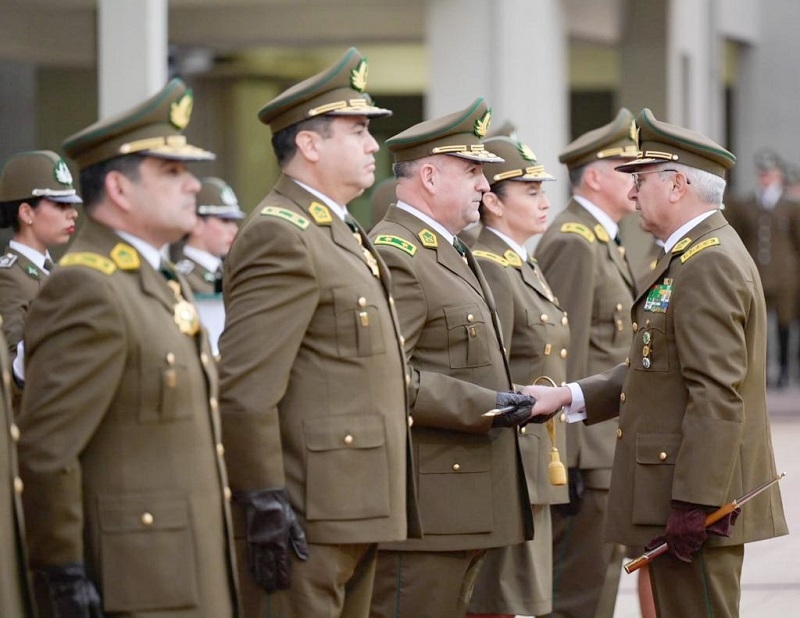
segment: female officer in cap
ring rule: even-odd
[[[82,202],[72,184],[72,177],[64,160],[54,152],[41,150],[16,153],[7,161],[0,175],[0,227],[12,227],[13,235],[4,254],[0,259],[0,314],[2,318],[2,327],[12,358],[16,357],[18,345],[22,340],[24,323],[31,302],[48,276],[53,265],[48,248],[65,244],[75,230],[76,210],[75,205]],[[22,362],[14,362],[17,378],[23,377],[16,369],[21,368]]]
[[[554,179],[537,160],[531,149],[511,137],[499,136],[484,140],[486,148],[501,157],[504,162],[484,164],[484,171],[490,184],[490,191],[484,194],[480,208],[482,228],[472,250],[494,295],[508,353],[511,375],[515,384],[530,384],[545,376],[560,384],[566,377],[566,351],[570,340],[567,313],[560,308],[538,265],[525,248],[525,242],[545,231],[550,204],[541,185]],[[552,611],[552,546],[550,504],[568,502],[564,468],[560,465],[559,454],[565,451],[565,431],[556,432],[554,423],[562,422],[556,417],[546,425],[530,424],[517,429],[534,521],[535,539],[524,543],[490,550],[478,575],[469,610],[473,614],[512,616],[518,614],[539,616]]]

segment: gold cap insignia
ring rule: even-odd
[[[477,137],[482,138],[486,135],[491,124],[492,110],[493,109],[489,108],[482,117],[476,120],[474,128],[474,133]]]
[[[630,124],[629,131],[629,135],[631,139],[635,142],[638,147],[639,143],[639,128],[635,121],[636,120],[632,120]]]
[[[123,243],[119,243],[110,251],[110,257],[121,270],[137,270],[140,266],[140,259],[136,250],[130,245]]]
[[[68,167],[63,159],[59,159],[54,169],[54,174],[57,181],[62,184],[67,185],[71,185],[73,181],[73,178]]]
[[[533,151],[526,145],[518,142],[517,146],[518,150],[523,158],[529,161],[536,161],[537,158]]]
[[[368,69],[367,65],[367,61],[364,57],[359,63],[351,72],[351,86],[356,90],[362,93],[366,90]]]
[[[186,91],[186,92],[180,100],[171,104],[170,109],[170,121],[173,126],[182,131],[189,123],[193,105],[193,97],[191,89]]]

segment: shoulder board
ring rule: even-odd
[[[138,252],[130,245],[123,243],[118,243],[110,252],[110,257],[119,268],[126,271],[139,269],[140,265],[140,260]]]
[[[481,259],[481,258],[490,260],[495,262],[505,267],[509,265],[508,261],[502,257],[494,253],[488,251],[478,250],[474,250],[473,255],[477,258]]]
[[[561,232],[574,233],[579,235],[586,239],[589,243],[593,243],[595,240],[595,235],[586,225],[574,222],[569,222],[562,225],[560,229]]]
[[[0,257],[0,268],[9,268],[17,261],[18,257],[16,254],[8,253]]]
[[[426,228],[418,232],[418,236],[422,242],[423,246],[430,248],[434,248],[438,247],[438,240],[437,235]]]
[[[188,259],[181,259],[175,264],[176,268],[181,274],[186,275],[190,274],[194,270],[195,266],[194,262]]]
[[[417,247],[410,242],[398,236],[387,234],[380,234],[373,241],[374,245],[392,246],[405,252],[412,256],[417,252]]]
[[[598,240],[604,243],[608,243],[610,240],[608,233],[604,227],[600,224],[596,224],[594,228],[594,232]]]
[[[311,203],[308,209],[311,216],[318,225],[329,225],[333,219],[329,209],[324,205],[315,201]]]
[[[683,239],[676,243],[671,252],[673,253],[679,253],[686,249],[693,241],[688,237],[683,238]]]
[[[98,254],[87,252],[78,252],[76,253],[69,253],[62,257],[58,264],[61,266],[85,266],[101,272],[107,275],[113,274],[118,267],[110,259]]]
[[[310,221],[304,217],[290,210],[282,208],[270,206],[267,206],[261,210],[259,214],[283,219],[293,224],[302,230],[307,229],[310,224]]]
[[[522,260],[518,254],[512,249],[505,250],[503,257],[508,263],[508,264],[517,268],[521,268],[522,264]]]
[[[681,262],[684,263],[693,256],[704,249],[712,246],[716,246],[720,245],[720,241],[718,237],[714,237],[705,240],[695,245],[685,252],[681,257]]]

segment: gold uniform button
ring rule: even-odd
[[[541,322],[546,323],[549,321],[549,317],[547,314],[543,313],[540,317]]]
[[[659,460],[664,461],[668,458],[667,453],[662,451],[662,452],[659,453]]]
[[[525,435],[527,430],[526,427],[521,427],[519,430],[520,434]]]
[[[221,443],[217,443],[215,447],[216,452],[218,456],[222,457],[224,455],[225,451],[224,445]]]
[[[562,413],[559,418],[559,419],[561,423],[565,423],[567,419],[567,417],[566,413]]]
[[[470,322],[474,322],[474,315],[472,314],[468,314],[467,317],[467,321]]]
[[[617,428],[616,433],[617,438],[620,439],[621,439],[623,435],[623,431],[621,428]]]
[[[561,359],[566,359],[568,355],[568,353],[567,349],[562,349],[559,354]]]
[[[140,519],[141,523],[145,526],[151,526],[154,522],[154,518],[152,514],[148,512],[146,512],[142,514]]]
[[[393,297],[391,296],[390,295],[388,303],[392,306],[396,305],[395,304],[395,301]]]
[[[634,333],[638,331],[638,326],[637,322],[633,322],[632,325],[632,329]]]
[[[413,427],[414,422],[413,417],[409,415],[408,418],[408,426],[409,428]]]
[[[406,374],[405,378],[405,382],[406,386],[410,385],[411,381],[411,376],[407,374]]]
[[[619,302],[616,306],[616,311],[621,311],[623,309],[623,305],[620,303]]]
[[[209,402],[210,407],[213,411],[217,411],[218,407],[218,402],[216,398],[214,397],[210,397]]]
[[[629,357],[625,359],[624,363],[626,366],[630,366],[630,359]]]
[[[621,403],[625,403],[626,400],[626,396],[624,392],[623,391],[620,395],[620,401]]]
[[[460,464],[456,463],[452,466],[453,471],[458,472],[460,469]]]
[[[405,339],[401,334],[399,337],[399,341],[401,345],[404,345],[405,343]]]
[[[208,365],[209,359],[208,355],[205,353],[201,353],[200,358],[201,362],[204,366]]]
[[[343,440],[345,444],[350,445],[354,442],[354,437],[350,434],[346,434]]]
[[[568,319],[566,314],[562,317],[561,322],[562,326],[567,326],[568,324]]]
[[[13,482],[14,488],[14,490],[17,495],[21,495],[23,493],[24,485],[23,481],[22,480],[18,475],[17,477],[15,477]]]
[[[12,423],[9,429],[11,440],[15,443],[19,442],[20,436],[20,431],[17,425]]]
[[[358,302],[359,307],[365,307],[367,303],[367,302],[366,298],[362,296],[363,297],[359,297],[357,302]]]
[[[231,489],[227,486],[226,485],[223,489],[223,495],[226,501],[230,502],[232,498],[232,493]]]
[[[168,353],[166,357],[166,361],[169,365],[173,365],[175,362],[175,357],[174,353],[170,352],[171,353]]]

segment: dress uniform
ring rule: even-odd
[[[88,219],[31,307],[26,327],[26,382],[21,413],[19,452],[30,559],[35,576],[37,605],[41,616],[105,615],[222,618],[236,616],[238,598],[225,469],[218,416],[216,371],[187,286],[168,265],[159,273],[159,246],[191,228],[197,181],[186,169],[184,161],[208,160],[213,154],[187,144],[181,130],[189,123],[192,95],[177,78],[148,100],[117,116],[97,123],[66,139],[63,149],[79,163]],[[150,210],[154,201],[160,201],[158,213]]]
[[[195,230],[201,237],[195,242],[192,233],[179,248],[178,255],[174,256],[177,270],[184,276],[196,297],[222,294],[222,259],[227,253],[236,232],[229,234],[227,229],[207,229],[206,225],[208,218],[218,219],[222,222],[231,222],[233,226],[245,216],[238,203],[238,199],[230,186],[222,179],[211,177],[201,179],[201,188],[197,196],[197,217],[207,221],[198,221],[198,227],[202,226],[202,232]],[[220,251],[208,250],[219,247]],[[225,237],[219,236],[224,232]]]
[[[565,381],[569,340],[569,320],[566,312],[561,308],[538,265],[522,244],[493,227],[525,215],[525,228],[505,230],[523,237],[530,237],[528,230],[538,228],[540,234],[546,225],[536,223],[535,215],[546,212],[549,206],[543,193],[533,198],[527,196],[523,206],[506,198],[503,185],[518,185],[527,188],[530,184],[555,180],[537,161],[531,149],[514,139],[498,136],[484,141],[484,146],[504,159],[504,163],[488,163],[483,166],[493,194],[503,206],[500,218],[494,219],[488,211],[485,194],[481,217],[484,224],[472,248],[494,297],[507,351],[512,379],[517,384],[530,384],[545,377],[557,384]],[[552,538],[550,504],[568,502],[565,470],[559,459],[566,456],[566,433],[563,418],[553,418],[549,427],[542,424],[529,424],[519,429],[518,436],[534,520],[535,537],[532,541],[491,550],[486,556],[477,579],[469,610],[471,614],[542,615],[552,610]],[[538,210],[531,212],[533,199]],[[551,430],[556,440],[551,443]]]
[[[628,360],[611,371],[579,381],[590,423],[620,414],[606,531],[610,540],[630,545],[645,545],[663,532],[683,509],[698,508],[703,514],[776,477],[765,394],[766,309],[757,268],[734,230],[712,204],[701,203],[705,210],[693,218],[685,216],[662,235],[666,251],[633,306],[633,339]],[[667,553],[649,564],[656,606],[661,616],[738,616],[743,544],[788,533],[777,485],[744,506],[729,537],[710,535],[690,565]],[[661,163],[682,164],[723,178],[735,161],[733,155],[702,135],[656,120],[647,108],[636,119],[640,129],[640,156],[619,169],[640,174],[655,171],[647,167]],[[657,213],[660,185],[642,186],[635,193],[644,217],[648,208]],[[670,203],[668,213],[685,212],[702,198],[692,196],[686,176],[685,196],[678,204]],[[653,173],[641,181],[659,183]]]
[[[620,184],[622,177],[604,187],[602,194],[591,195],[597,201],[606,200],[602,207],[581,194],[588,189],[574,187],[574,194],[567,206],[553,221],[537,246],[535,255],[562,308],[569,314],[570,342],[567,370],[568,379],[574,380],[609,368],[624,360],[630,344],[630,308],[634,295],[634,278],[622,248],[615,241],[622,212],[613,212],[609,206],[624,201],[633,206],[622,192],[627,191],[628,183]],[[615,445],[616,420],[590,427],[574,424],[567,426],[567,460],[570,471],[571,504],[553,507],[554,561],[554,584],[553,615],[593,618],[602,603],[601,615],[610,618],[617,590],[622,552],[604,541],[603,527]],[[574,174],[586,166],[633,158],[637,152],[633,128],[634,116],[623,108],[613,121],[578,138],[563,150],[558,159]]]
[[[335,65],[282,93],[263,107],[258,117],[274,131],[273,143],[292,141],[293,155],[275,149],[285,173],[245,221],[225,262],[224,294],[227,324],[221,338],[221,408],[235,507],[236,532],[247,616],[367,616],[379,541],[398,541],[418,532],[416,513],[407,483],[411,481],[405,362],[387,269],[354,219],[327,192],[347,201],[359,194],[341,176],[361,171],[359,161],[330,151],[314,162],[307,157],[305,138],[314,139],[327,131],[326,146],[349,145],[358,133],[359,154],[369,160],[378,146],[365,127],[369,118],[390,115],[390,111],[374,106],[365,91],[367,64],[353,47]],[[304,533],[310,547],[291,561],[291,581],[256,579],[258,560],[258,501],[278,502],[298,524],[290,531],[296,544]],[[366,187],[374,180],[369,174],[359,177]],[[267,547],[278,561],[289,557]],[[319,115],[328,125],[318,127]]]
[[[392,287],[412,373],[410,389],[417,491],[424,538],[381,546],[372,610],[372,616],[463,616],[474,577],[485,549],[518,543],[531,537],[532,520],[515,428],[492,427],[492,419],[481,415],[497,406],[498,391],[509,391],[512,387],[491,292],[474,257],[466,247],[454,248],[454,231],[400,199],[369,234],[392,272]],[[477,164],[499,159],[480,144],[490,121],[490,110],[481,98],[464,110],[414,126],[386,141],[397,165],[413,165],[419,159],[458,157],[455,162],[472,165],[469,183],[478,182],[488,188]],[[408,182],[416,187],[421,180],[401,178],[398,172],[398,199]],[[459,202],[438,216],[453,216],[452,210],[466,208]],[[439,199],[452,200],[447,190]],[[448,182],[442,171],[440,178],[445,187]],[[442,168],[451,162],[438,160]]]
[[[0,413],[2,420],[0,427],[0,476],[3,480],[3,488],[0,497],[0,615],[9,617],[30,618],[34,617],[30,592],[25,548],[24,527],[20,495],[23,489],[22,480],[18,477],[16,446],[20,436],[18,427],[14,422],[10,395],[11,379],[9,359],[4,345],[0,345],[0,372],[2,372],[2,385],[0,385]],[[0,343],[4,339],[0,333]]]

